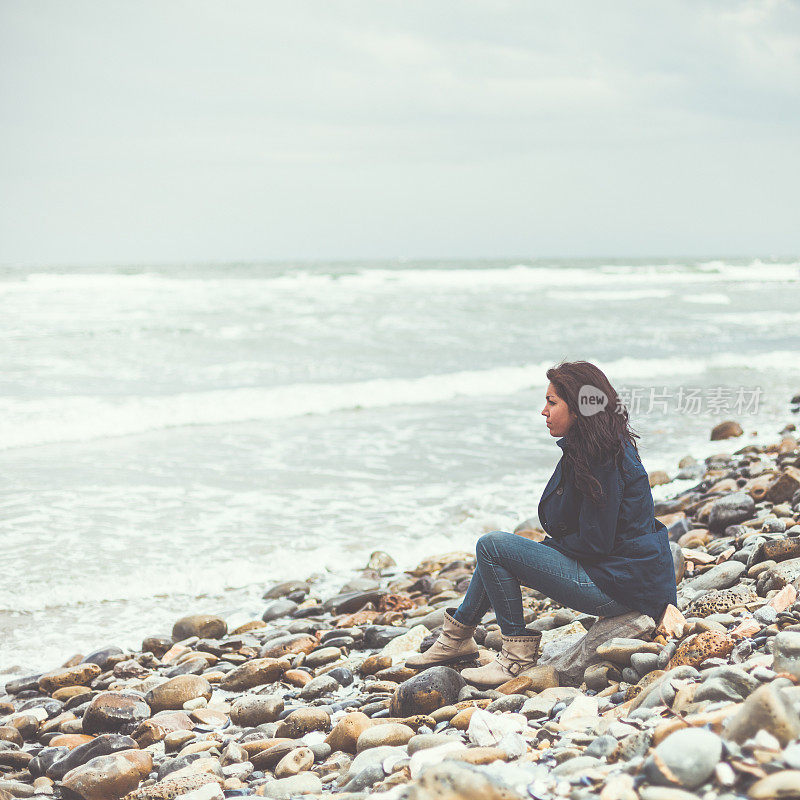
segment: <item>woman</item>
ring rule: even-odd
[[[675,574],[666,527],[654,518],[654,504],[647,474],[641,462],[625,409],[603,371],[587,361],[565,362],[547,371],[548,385],[543,413],[547,429],[563,452],[538,505],[539,522],[550,537],[539,543],[511,533],[497,531],[481,536],[476,547],[477,566],[459,609],[446,609],[441,633],[427,652],[409,658],[406,665],[418,668],[473,660],[479,651],[472,633],[491,605],[502,634],[502,649],[493,662],[482,667],[463,670],[462,676],[471,683],[494,688],[537,662],[541,633],[532,634],[525,628],[520,585],[528,586],[579,612],[604,617],[639,611],[659,621],[669,603],[677,605]]]

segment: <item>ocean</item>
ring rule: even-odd
[[[168,634],[175,619],[189,612],[221,613],[233,624],[260,617],[264,587],[277,580],[314,576],[321,590],[342,584],[378,549],[392,554],[401,570],[434,553],[473,549],[476,538],[489,530],[509,530],[536,513],[540,495],[561,453],[542,418],[547,369],[564,359],[596,362],[626,399],[645,468],[676,474],[678,460],[774,441],[793,417],[788,400],[800,391],[800,261],[764,260],[413,261],[0,269],[0,669],[12,674],[53,668],[74,654],[110,644],[138,646],[145,635]],[[726,442],[709,442],[710,428],[727,418],[740,421],[745,435]],[[658,499],[694,482],[679,481],[653,489]]]

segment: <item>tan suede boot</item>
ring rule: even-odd
[[[406,666],[418,669],[460,662],[474,662],[478,653],[478,646],[472,637],[477,626],[466,626],[456,620],[449,612],[455,612],[455,608],[445,610],[441,632],[431,647],[423,653],[413,655],[406,660]]]
[[[461,675],[467,682],[484,687],[494,688],[509,680],[525,670],[535,666],[538,658],[541,638],[541,632],[532,635],[520,636],[502,636],[502,646],[500,652],[493,661],[482,667],[462,670]]]

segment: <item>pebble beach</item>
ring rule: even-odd
[[[538,665],[493,690],[477,690],[452,667],[407,668],[405,658],[433,643],[445,609],[458,605],[474,569],[474,554],[466,550],[431,555],[411,569],[400,570],[391,552],[377,551],[335,591],[321,594],[316,576],[264,586],[261,616],[231,628],[223,616],[192,608],[168,630],[154,630],[135,650],[97,641],[97,650],[40,665],[41,673],[13,677],[0,694],[0,798],[77,798],[81,800],[206,800],[244,796],[403,800],[445,798],[657,800],[800,798],[800,445],[788,413],[786,423],[769,444],[747,444],[735,419],[714,427],[715,453],[700,460],[685,456],[672,473],[650,472],[651,485],[662,487],[677,479],[684,488],[660,494],[655,513],[668,527],[678,588],[678,608],[670,607],[660,621],[636,613],[602,620],[569,610],[528,589],[523,590],[527,626],[543,635]],[[475,634],[484,663],[500,649],[500,632],[490,611]],[[518,526],[517,534],[540,540],[545,534],[532,519]]]

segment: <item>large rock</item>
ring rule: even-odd
[[[693,667],[689,665],[680,665],[667,671],[657,670],[648,674],[628,691],[635,690],[634,696],[629,700],[628,713],[640,707],[650,708],[662,705],[670,706],[676,694],[675,682],[687,679],[697,680],[700,676],[699,672]]]
[[[139,747],[143,749],[165,739],[168,734],[178,731],[187,731],[192,730],[194,723],[185,712],[176,710],[169,710],[159,712],[143,722],[130,734],[136,741]]]
[[[365,569],[380,571],[387,570],[396,565],[396,563],[392,556],[383,551],[374,551],[370,556]]]
[[[330,716],[327,711],[321,708],[304,707],[296,710],[287,715],[278,728],[275,735],[280,738],[298,738],[312,731],[330,731]]]
[[[196,675],[181,675],[155,687],[146,694],[145,700],[154,713],[165,710],[181,710],[186,702],[202,697],[207,700],[211,699],[212,690],[208,681],[203,677]]]
[[[314,763],[314,754],[309,747],[300,747],[292,750],[283,757],[274,768],[274,776],[279,779],[289,777],[311,769]]]
[[[456,702],[461,689],[466,685],[465,681],[457,671],[449,667],[438,666],[430,668],[403,682],[396,690],[391,700],[390,715],[396,717],[408,717],[418,714],[428,714],[437,709]]]
[[[334,751],[341,751],[354,754],[357,750],[357,743],[360,736],[366,729],[378,723],[363,713],[358,711],[347,714],[339,720],[331,731],[325,741]]]
[[[268,603],[262,615],[262,620],[267,622],[287,616],[297,609],[299,604],[285,598],[279,598]]]
[[[686,617],[703,617],[713,614],[724,614],[736,608],[744,607],[749,603],[755,602],[759,599],[752,586],[741,584],[731,588],[706,592],[693,601],[683,610]]]
[[[761,545],[758,552],[757,561],[771,560],[779,562],[800,557],[800,536],[793,536],[780,539],[768,540]]]
[[[381,768],[381,774],[383,774],[382,767],[383,762],[388,758],[397,757],[404,758],[407,754],[406,748],[398,746],[381,746],[361,751],[352,761],[343,777],[339,780],[348,781],[370,768],[376,766]]]
[[[697,687],[693,699],[694,703],[705,700],[712,701],[728,700],[734,702],[738,702],[747,697],[760,685],[757,680],[740,668],[733,666],[724,665],[703,671],[703,682]]]
[[[639,653],[658,654],[661,648],[654,642],[646,642],[639,639],[633,639],[614,637],[607,641],[599,644],[596,649],[596,654],[601,658],[620,665],[626,665],[630,664],[632,656]]]
[[[710,440],[714,441],[741,436],[743,432],[741,425],[737,421],[727,420],[716,425],[712,430],[710,436]]]
[[[657,784],[692,789],[702,785],[713,773],[722,756],[722,741],[714,732],[700,729],[684,729],[674,732],[658,745],[645,763],[644,771],[650,782]]]
[[[171,637],[161,636],[148,636],[143,641],[141,647],[141,651],[152,653],[159,659],[170,650],[173,645],[173,641]]]
[[[758,591],[765,593],[774,589],[780,589],[789,584],[793,584],[796,589],[800,589],[800,558],[793,558],[779,563],[765,571],[758,577]]]
[[[782,798],[788,800],[800,797],[800,770],[782,770],[760,779],[749,788],[747,796],[753,800],[778,800]]]
[[[420,645],[430,633],[426,627],[422,625],[416,625],[406,633],[393,639],[381,649],[381,655],[391,657],[396,659],[411,652],[419,652]]]
[[[410,784],[405,796],[406,800],[522,800],[523,795],[505,783],[494,773],[490,773],[476,766],[453,760],[446,760],[441,763],[431,764],[423,768],[416,780]]]
[[[265,785],[263,789],[264,796],[277,800],[289,800],[294,797],[309,794],[319,794],[322,790],[322,781],[316,774],[309,771],[305,771],[293,776],[277,779]]]
[[[610,661],[604,661],[588,666],[584,672],[583,680],[589,689],[596,691],[600,691],[606,688],[613,682],[619,682],[621,679],[621,667]]]
[[[385,723],[371,726],[362,732],[357,742],[357,752],[380,746],[404,746],[415,735],[415,731],[410,727],[401,723]]]
[[[548,716],[554,705],[563,701],[571,701],[580,694],[580,691],[571,686],[559,686],[546,689],[527,699],[522,706],[520,713],[527,719],[537,719]]]
[[[32,754],[23,750],[11,747],[0,748],[0,770],[4,772],[7,770],[24,770],[33,759]]]
[[[365,591],[347,592],[330,598],[323,603],[323,607],[325,611],[332,612],[336,614],[344,614],[353,613],[359,610],[369,603],[373,603],[377,607],[385,591],[377,589],[370,591]]]
[[[597,654],[597,648],[612,638],[635,639],[645,639],[655,630],[656,623],[652,618],[634,611],[615,617],[601,618],[583,635],[564,649],[551,654],[544,654],[539,660],[539,664],[549,664],[557,670],[561,686],[579,686],[582,681],[586,668],[592,664],[606,660]]]
[[[137,788],[140,782],[148,775],[152,768],[152,756],[149,752],[133,749],[95,758],[83,765],[72,770],[65,775],[62,782],[64,788],[82,800],[117,800]]]
[[[71,750],[65,745],[52,745],[41,749],[33,759],[28,763],[27,768],[34,778],[47,775],[49,770],[53,768],[54,764],[69,754]]]
[[[440,745],[451,743],[455,738],[445,733],[432,733],[426,734],[422,733],[415,736],[407,743],[407,751],[409,756],[413,755],[417,752],[437,747]]]
[[[697,667],[709,658],[724,657],[730,653],[735,645],[733,638],[723,633],[716,631],[702,631],[701,633],[693,635],[682,641],[667,665],[667,669],[687,665],[693,667]]]
[[[245,695],[236,699],[231,708],[230,715],[232,723],[241,727],[255,727],[276,720],[284,709],[284,700],[278,696],[258,695]]]
[[[737,524],[753,517],[755,513],[755,503],[751,495],[744,492],[733,492],[714,501],[710,509],[708,522],[710,530],[721,534],[727,526]]]
[[[40,691],[50,694],[60,688],[68,686],[84,686],[89,684],[101,673],[101,669],[97,664],[89,663],[56,670],[46,673],[37,680]]]
[[[227,635],[227,624],[222,618],[212,615],[197,614],[184,617],[180,619],[174,624],[172,634],[174,641],[180,641],[195,636],[201,639],[219,639]]]
[[[264,600],[282,598],[294,593],[307,594],[310,590],[310,585],[307,581],[291,580],[278,583],[274,585],[262,595]]]
[[[96,758],[117,752],[136,749],[138,744],[134,739],[128,736],[116,734],[103,734],[62,754],[46,766],[44,772],[51,780],[60,780],[70,771]]]
[[[82,728],[85,733],[93,734],[111,732],[120,732],[129,733],[143,721],[149,718],[152,711],[141,695],[121,692],[102,692],[94,697],[85,712],[82,721]]]
[[[293,655],[303,653],[308,654],[318,646],[318,642],[316,638],[308,634],[290,634],[267,641],[259,653],[262,658],[279,658],[285,655]]]
[[[729,588],[735,584],[748,568],[742,562],[730,560],[715,566],[684,584],[682,588],[690,588],[694,590],[720,590]]]
[[[286,670],[289,665],[285,660],[270,658],[260,658],[251,660],[229,672],[221,682],[220,688],[229,691],[241,691],[277,681]]]
[[[551,665],[538,664],[521,673],[516,678],[501,685],[497,690],[504,694],[519,692],[528,692],[537,693],[547,688],[559,686],[559,678],[557,670]]]
[[[5,690],[7,694],[12,695],[17,694],[23,691],[38,690],[38,682],[42,675],[42,674],[29,675],[10,681],[5,684]]]
[[[152,785],[137,790],[124,798],[124,800],[172,800],[177,797],[183,800],[216,800],[224,797],[219,786],[222,781],[218,776],[207,773],[190,774],[175,778],[168,777]]]
[[[786,502],[790,502],[795,493],[800,489],[800,469],[788,464],[769,486],[765,495],[764,499],[776,505]]]
[[[587,633],[587,629],[578,619],[574,619],[568,622],[560,621],[551,628],[543,630],[540,644],[542,655],[547,654],[552,646],[557,643],[577,641],[577,636],[583,636]],[[497,638],[497,647],[494,649],[500,649],[501,641],[500,631],[496,632]]]
[[[794,631],[782,631],[773,638],[773,657],[774,661],[773,668],[777,673],[787,673],[800,680],[800,632]]]
[[[800,736],[800,716],[790,699],[785,696],[780,686],[773,683],[761,686],[748,696],[741,708],[731,717],[726,720],[723,736],[740,744],[755,735],[760,729],[764,729],[778,740],[784,748],[790,741]]]
[[[342,652],[340,648],[335,646],[324,646],[316,649],[307,655],[304,662],[304,666],[314,669],[339,660],[342,656]]]
[[[65,747],[71,750],[80,745],[93,741],[95,737],[90,735],[77,733],[67,734],[62,733],[53,737],[49,742],[49,747]],[[0,739],[4,731],[0,727]],[[15,739],[13,743],[22,744],[22,742],[17,742]]]
[[[116,646],[109,646],[93,652],[83,658],[83,663],[93,663],[99,666],[102,671],[110,668],[124,657],[122,649]]]
[[[364,646],[371,649],[384,648],[392,640],[408,633],[409,629],[401,626],[385,625],[369,625],[364,630]]]
[[[325,673],[314,678],[303,687],[300,692],[300,698],[307,700],[314,699],[333,692],[340,688],[340,683]]]

